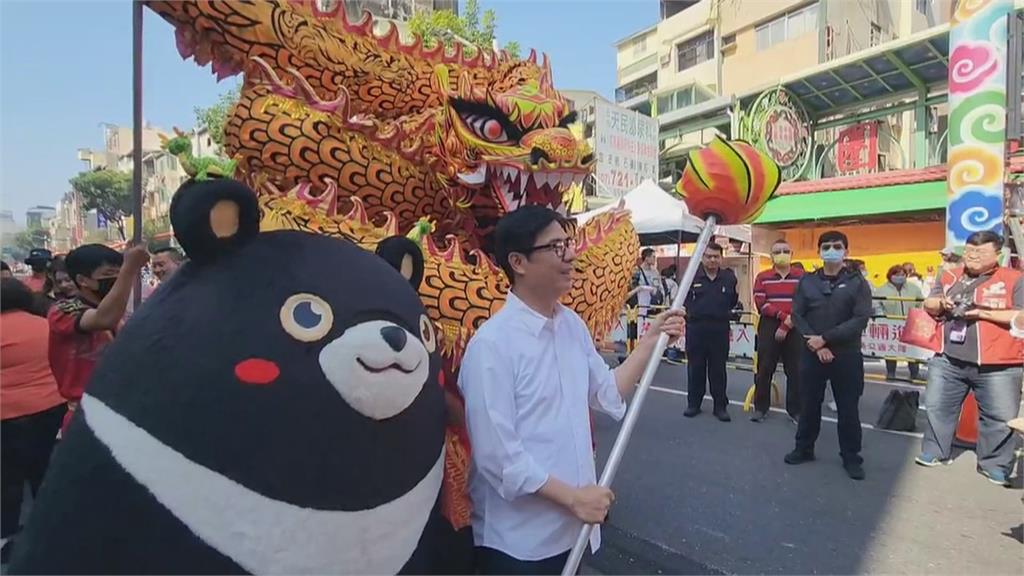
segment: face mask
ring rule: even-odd
[[[902,286],[905,282],[907,277],[903,276],[893,276],[891,279],[892,284],[896,286]]]
[[[869,276],[868,272],[866,270],[862,270],[861,273],[861,274],[864,278],[868,278]]]
[[[791,263],[791,253],[779,253],[772,255],[773,263],[777,265],[787,265]]]
[[[843,262],[845,255],[845,251],[841,249],[837,249],[831,248],[832,249],[821,250],[820,254],[823,261],[829,263]]]
[[[106,297],[112,289],[116,281],[116,277],[109,278],[105,278],[99,279],[97,281],[98,287],[97,285],[96,291],[101,298]]]

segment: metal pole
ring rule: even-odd
[[[142,94],[142,61],[143,5],[141,0],[133,0],[133,54],[132,58],[133,68],[133,176],[132,180],[133,194],[133,226],[132,243],[137,245],[142,243],[142,189],[143,121]],[[142,291],[141,272],[135,278],[133,294],[133,309],[137,310],[141,303],[142,297]]]
[[[658,368],[669,338],[667,334],[661,334],[658,339],[635,391],[622,425],[601,475],[599,485],[606,488],[611,486],[636,424],[645,398]],[[705,219],[704,227],[699,236],[694,250],[671,306],[673,310],[681,308],[696,274],[702,257],[716,229],[717,218],[711,214]],[[584,524],[562,573],[563,576],[571,576],[575,575],[589,541],[593,524]]]

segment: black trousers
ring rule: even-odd
[[[485,547],[476,547],[476,553],[478,574],[489,575],[556,575],[561,574],[569,555],[570,551],[548,558],[536,561],[526,561],[517,559],[509,555],[494,549]]]
[[[820,431],[821,410],[826,384],[830,382],[838,413],[838,433],[841,456],[844,462],[862,463],[860,455],[862,435],[859,416],[859,402],[864,386],[863,358],[859,350],[835,352],[835,358],[830,364],[822,364],[816,354],[805,348],[801,355],[800,371],[801,377],[801,411],[796,438],[796,449],[811,454]]]
[[[0,494],[0,537],[7,538],[18,532],[25,482],[29,484],[32,495],[36,495],[44,477],[66,408],[64,403],[42,412],[0,421],[0,465],[0,483],[2,487]]]
[[[801,352],[804,347],[804,340],[795,329],[791,329],[783,342],[776,341],[775,334],[781,323],[777,318],[762,317],[759,323],[757,337],[757,372],[755,376],[755,386],[754,407],[757,412],[766,412],[770,409],[771,395],[771,383],[779,361],[782,360],[786,381],[786,410],[791,417],[798,418],[801,411],[800,404],[800,387],[799,364]]]
[[[688,363],[688,406],[692,408],[700,408],[707,384],[710,384],[710,393],[713,399],[715,410],[725,409],[728,404],[726,389],[727,379],[726,364],[728,356],[730,328],[728,322],[696,322],[688,325],[685,340],[685,347]]]

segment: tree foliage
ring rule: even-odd
[[[471,57],[477,48],[491,49],[496,36],[497,20],[495,12],[489,9],[480,14],[479,0],[467,0],[461,17],[449,10],[439,10],[428,12],[417,12],[409,21],[410,30],[422,38],[425,45],[429,48],[441,42],[449,49],[455,42],[469,41],[473,46],[464,46],[464,52]],[[516,58],[520,58],[520,45],[515,41],[506,43],[503,48]]]
[[[208,107],[194,107],[194,114],[197,127],[208,129],[212,140],[217,146],[219,152],[223,155],[224,127],[233,108],[240,96],[241,85],[237,85],[219,96],[217,102]]]
[[[21,253],[27,254],[32,248],[44,248],[49,244],[50,234],[48,230],[40,227],[33,227],[21,231],[17,233],[14,239],[14,243]]]
[[[124,218],[132,212],[132,196],[131,192],[132,178],[131,173],[107,169],[82,172],[70,180],[71,186],[80,196],[83,209],[88,210],[95,210],[111,225],[115,226],[122,240],[126,239]]]

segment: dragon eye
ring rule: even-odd
[[[512,140],[507,133],[503,124],[498,120],[492,117],[476,113],[466,113],[460,115],[463,121],[470,130],[478,137],[492,143],[507,143]]]
[[[280,317],[283,328],[295,339],[305,342],[314,342],[326,335],[333,325],[333,312],[330,306],[320,298],[311,294],[297,294],[290,297],[281,308]]]

